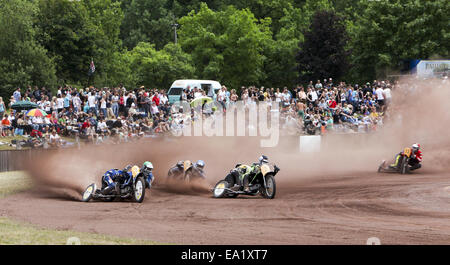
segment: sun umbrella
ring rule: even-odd
[[[203,106],[203,104],[208,103],[213,101],[213,99],[209,97],[203,96],[201,97],[199,97],[191,101],[190,105],[191,107],[195,107],[199,105]]]
[[[32,109],[27,112],[26,115],[26,116],[33,117],[42,117],[47,116],[47,113],[44,111],[40,109],[39,109],[35,108],[37,109]]]
[[[11,109],[13,109],[19,111],[24,110],[28,110],[36,108],[38,108],[38,105],[35,103],[28,101],[19,101],[11,105]]]

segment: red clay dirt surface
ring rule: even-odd
[[[450,115],[444,103],[450,96],[450,90],[425,85],[415,92],[395,91],[394,108],[382,130],[370,135],[328,135],[323,137],[321,152],[314,153],[299,153],[299,137],[280,139],[279,146],[272,148],[260,148],[257,137],[193,137],[154,139],[136,143],[51,152],[26,162],[27,169],[36,184],[32,190],[0,199],[0,215],[50,228],[107,234],[118,236],[152,240],[162,243],[191,244],[366,244],[367,238],[376,237],[384,244],[450,244],[450,140],[448,136],[450,129]],[[140,164],[146,160],[153,161],[157,180],[142,204],[130,202],[80,202],[82,189],[94,181],[99,183],[101,175],[110,168],[121,168],[128,164]],[[248,163],[255,162],[260,154],[265,154],[282,169],[275,178],[277,182],[276,199],[270,200],[259,197],[240,197],[233,199],[214,199],[209,189],[239,162]],[[376,173],[381,159],[392,159],[394,155],[413,142],[421,142],[424,154],[423,168],[408,175]],[[204,159],[208,183],[193,186],[165,184],[165,175],[170,166],[183,159]]]

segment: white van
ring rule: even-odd
[[[217,92],[221,89],[221,85],[218,81],[208,80],[175,80],[171,86],[168,92],[169,103],[173,103],[179,101],[180,101],[182,92],[185,89],[193,90],[195,87],[200,88],[205,91],[207,96],[215,99]]]

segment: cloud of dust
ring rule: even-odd
[[[287,186],[309,178],[375,172],[382,159],[390,159],[405,147],[420,141],[424,154],[424,168],[432,168],[439,171],[449,169],[450,155],[450,139],[447,135],[450,130],[450,113],[448,109],[450,100],[450,84],[438,80],[432,81],[402,80],[400,87],[393,91],[393,99],[392,106],[386,115],[384,126],[375,133],[365,134],[325,135],[322,139],[322,151],[315,153],[299,153],[299,137],[281,137],[279,146],[272,148],[260,148],[260,137],[241,136],[237,137],[166,137],[158,139],[150,138],[139,142],[115,145],[89,146],[79,149],[49,151],[26,163],[26,169],[38,184],[54,188],[69,189],[80,193],[92,182],[100,183],[101,176],[110,168],[122,168],[129,163],[141,165],[145,161],[150,161],[154,164],[155,187],[164,186],[164,190],[177,193],[187,193],[193,190],[206,191],[210,188],[203,184],[195,184],[188,188],[183,184],[165,183],[165,177],[170,167],[180,160],[188,159],[194,162],[200,158],[206,162],[205,169],[209,185],[213,185],[222,178],[238,163],[255,163],[261,154],[269,155],[269,160],[282,168],[276,178],[279,186]]]

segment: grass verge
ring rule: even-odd
[[[146,245],[161,244],[156,242],[145,240],[132,239],[116,237],[93,233],[89,233],[77,232],[69,230],[57,230],[40,228],[30,224],[14,221],[6,217],[0,217],[0,245],[8,244],[19,245],[58,245],[67,244],[68,238],[77,238],[82,245],[102,245],[121,244],[125,245],[129,244]],[[29,177],[25,172],[18,171],[6,172],[0,173],[0,198],[4,197],[11,194],[29,189],[32,183]]]
[[[21,171],[11,171],[9,172],[4,172],[0,173],[0,198],[7,196],[7,195],[26,190],[30,188],[32,184],[32,183],[29,177],[25,172]]]
[[[153,245],[158,243],[153,241],[132,239],[122,238],[92,233],[84,233],[67,230],[55,230],[38,228],[32,225],[20,222],[13,221],[7,218],[0,217],[0,245],[10,244],[17,245],[61,245],[68,244],[68,241],[73,240],[75,237],[77,242],[82,245],[114,245],[118,244],[123,245]]]

